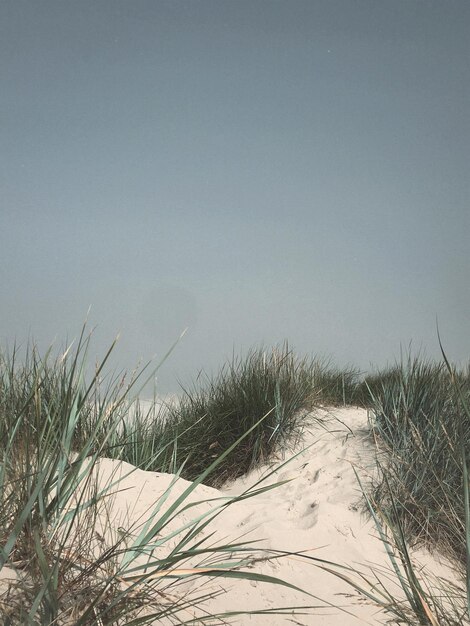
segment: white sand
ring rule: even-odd
[[[373,448],[367,430],[367,415],[365,410],[347,408],[323,413],[323,417],[335,417],[342,421],[329,419],[324,429],[316,426],[307,431],[303,445],[309,447],[267,482],[291,481],[254,498],[233,504],[211,523],[204,533],[216,532],[210,543],[221,543],[238,539],[263,539],[259,547],[287,551],[306,551],[312,556],[356,568],[370,575],[370,567],[387,568],[389,577],[393,577],[382,543],[378,539],[373,522],[361,513],[361,493],[353,470],[354,466],[365,482],[374,468]],[[314,562],[296,557],[286,557],[274,561],[257,563],[250,571],[277,577],[310,593],[311,597],[286,587],[253,581],[210,580],[201,588],[201,579],[190,578],[174,590],[176,594],[217,589],[224,592],[203,607],[211,613],[325,604],[341,605],[348,613],[335,608],[312,609],[309,615],[245,615],[231,618],[235,624],[265,625],[290,624],[341,625],[365,623],[384,624],[388,619],[377,607],[358,596],[348,584],[317,566]],[[126,526],[146,515],[171,482],[172,476],[136,470],[119,486],[126,489],[115,498],[110,515],[115,518],[114,526]],[[200,485],[191,496],[191,501],[217,499],[182,512],[162,534],[166,535],[215,505],[220,497],[238,495],[258,480],[267,468],[263,467],[220,491]],[[426,567],[422,575],[426,580],[428,571],[452,577],[452,572],[422,550],[417,556],[421,565]],[[101,468],[103,481],[119,467],[115,461],[101,460]],[[162,511],[190,484],[186,481],[178,480]],[[178,539],[173,538],[161,548],[160,556],[165,555]],[[388,587],[399,594],[398,586],[383,577]],[[119,471],[129,471],[132,467],[122,463]],[[180,566],[186,568],[197,565],[197,560]]]
[[[365,410],[349,408],[320,413],[326,420],[323,428],[317,425],[306,431],[302,446],[310,446],[265,483],[288,480],[289,482],[250,499],[230,505],[204,529],[203,534],[212,546],[240,540],[262,540],[258,547],[292,552],[306,551],[310,556],[357,568],[370,575],[370,567],[387,568],[389,580],[381,574],[388,588],[398,593],[384,548],[377,535],[373,522],[361,513],[362,497],[353,469],[354,466],[365,483],[374,469],[374,452],[367,429],[367,415]],[[358,624],[386,624],[387,616],[371,603],[363,599],[345,582],[310,561],[297,556],[255,563],[248,571],[277,577],[310,593],[314,598],[287,587],[252,581],[194,577],[174,579],[162,574],[157,580],[163,603],[175,597],[189,599],[194,594],[218,590],[220,595],[199,608],[200,612],[219,613],[227,611],[265,610],[280,607],[317,605],[324,607],[310,610],[308,615],[243,615],[231,618],[234,624],[260,626],[287,624],[344,626]],[[167,499],[161,506],[159,517],[192,484],[179,478],[174,485],[172,475],[137,470],[128,464],[102,458],[98,465],[102,485],[128,474],[113,490],[119,492],[107,502],[107,519],[114,531],[106,538],[111,542],[121,532],[132,527],[134,535],[171,484]],[[155,551],[154,558],[164,558],[187,531],[195,517],[209,513],[232,497],[240,494],[257,481],[269,468],[263,467],[219,491],[200,484],[179,508],[191,501],[199,504],[183,511],[158,534],[158,538],[169,537]],[[453,579],[452,571],[422,551],[417,556],[421,565],[427,568],[421,574],[425,580],[431,571]],[[201,565],[201,557],[177,565],[181,571]],[[189,608],[180,616],[182,621],[201,614]],[[334,608],[341,605],[347,612]],[[211,568],[207,560],[202,565]],[[201,538],[198,534],[192,545]]]

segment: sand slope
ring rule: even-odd
[[[324,427],[312,426],[305,434],[303,445],[309,447],[262,485],[285,480],[291,481],[254,498],[233,504],[215,518],[204,532],[212,544],[239,539],[261,539],[260,547],[286,551],[305,551],[312,556],[368,571],[371,565],[390,568],[382,543],[377,538],[373,522],[361,513],[361,494],[354,472],[354,466],[365,482],[374,468],[373,448],[367,429],[367,415],[365,410],[349,408],[322,412]],[[290,588],[253,581],[228,581],[220,578],[209,580],[201,587],[201,579],[190,578],[167,589],[181,597],[186,594],[218,590],[220,595],[200,608],[213,613],[323,604],[323,609],[312,609],[308,615],[244,615],[232,618],[233,623],[260,625],[295,624],[338,625],[366,623],[383,624],[388,618],[374,606],[360,598],[347,583],[327,572],[311,561],[297,557],[287,557],[277,560],[257,563],[251,570],[280,578],[310,593],[312,598]],[[136,470],[124,479],[108,513],[115,527],[141,523],[174,479],[169,475]],[[283,463],[281,458],[269,468],[263,467],[219,491],[200,484],[190,496],[192,502],[205,501],[182,512],[161,534],[166,536],[187,525],[194,517],[205,514],[230,497],[241,494],[270,470]],[[124,474],[132,469],[130,465],[102,459],[100,467],[103,482],[109,479],[112,473]],[[432,571],[452,578],[452,573],[422,551],[419,555],[420,562]],[[172,487],[161,511],[165,511],[190,484],[180,478]],[[175,545],[182,534],[176,534],[162,544],[156,556],[164,557]],[[201,558],[179,565],[186,568],[200,565]],[[199,614],[193,611],[185,611],[182,620]],[[347,612],[337,609],[340,604]]]

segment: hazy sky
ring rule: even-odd
[[[202,368],[213,372],[231,353],[288,339],[298,352],[330,354],[338,364],[381,365],[394,359],[408,342],[437,356],[436,315],[449,357],[466,362],[470,355],[470,123],[470,3],[466,0],[190,0],[2,0],[0,7],[1,121],[0,273],[1,285],[0,338],[3,345],[34,336],[42,347],[76,336],[91,304],[90,328],[96,325],[94,350],[101,355],[117,333],[122,332],[114,364],[128,368],[156,354],[161,356],[187,326],[188,331],[160,372],[160,392],[175,391],[177,377],[186,382]]]

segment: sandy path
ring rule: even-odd
[[[292,481],[248,502],[250,513],[238,521],[237,527],[242,527],[251,534],[265,538],[264,547],[289,551],[309,550],[312,556],[346,565],[367,567],[367,561],[386,565],[386,557],[381,542],[376,539],[374,524],[361,513],[361,494],[353,468],[367,481],[367,473],[374,470],[374,453],[367,431],[367,413],[362,410],[348,408],[320,415],[326,420],[323,430],[317,426],[307,431],[303,445],[309,448],[273,476],[269,482],[288,480]],[[377,613],[377,608],[351,595],[352,588],[343,581],[324,571],[311,562],[298,558],[288,557],[274,563],[263,564],[259,569],[264,573],[277,576],[336,606],[340,605],[357,617],[334,608],[313,611],[311,615],[290,618],[286,616],[243,616],[238,623],[260,625],[293,623],[338,625],[364,623],[382,623],[386,620]],[[289,589],[258,583],[242,583],[214,603],[226,607],[236,605],[240,608],[253,604],[267,608],[310,604],[312,600]],[[237,481],[223,492],[236,496],[261,477],[266,468],[262,468]]]

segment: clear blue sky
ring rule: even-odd
[[[362,367],[392,361],[409,342],[437,357],[436,315],[450,358],[465,362],[470,357],[470,153],[470,3],[466,0],[230,0],[171,1],[149,0],[3,0],[0,7],[1,126],[0,269],[1,288],[0,339],[2,344],[25,341],[32,334],[43,347],[75,336],[91,304],[90,326],[97,326],[94,344],[97,355],[121,332],[114,365],[130,369],[140,359],[163,354],[186,326],[190,329],[160,373],[160,392],[175,391],[177,377],[186,382],[202,368],[213,372],[231,353],[288,339],[298,352],[330,354],[338,364],[355,363]]]

